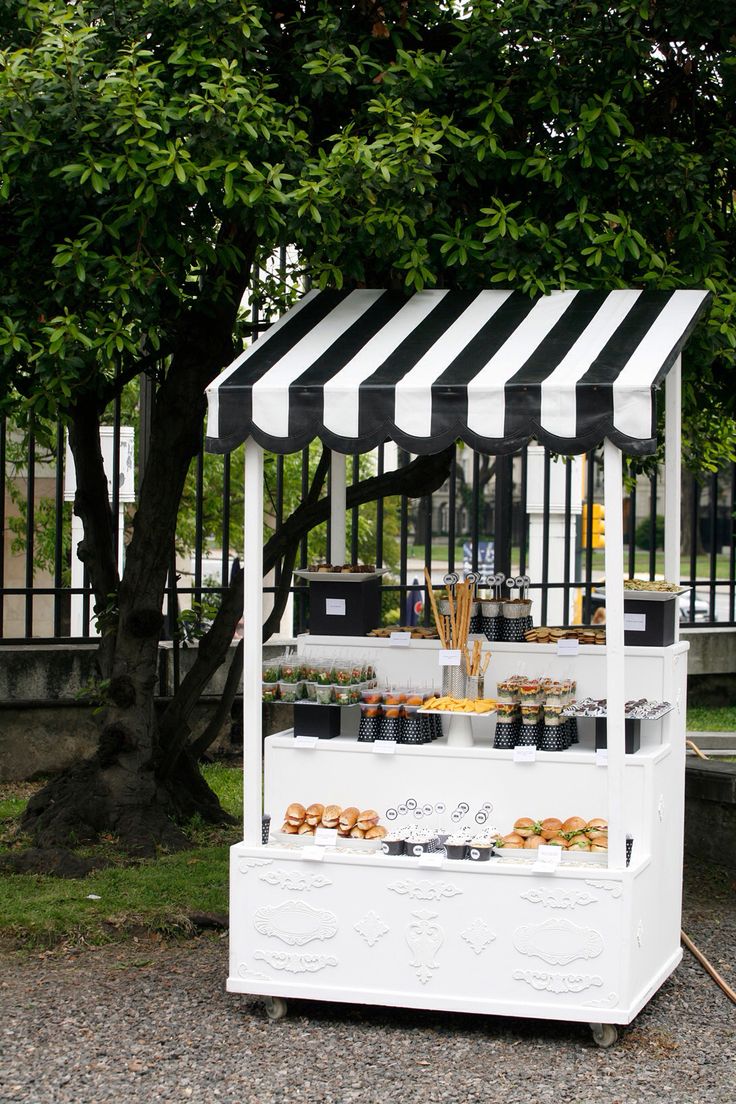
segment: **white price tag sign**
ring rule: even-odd
[[[579,653],[579,647],[580,641],[576,638],[563,638],[557,641],[556,653],[557,655],[566,656],[577,656]]]
[[[390,643],[392,646],[407,647],[410,645],[411,639],[411,632],[396,631],[390,632]]]
[[[325,601],[325,614],[335,616],[346,616],[346,603],[345,599],[326,598]]]
[[[461,651],[453,649],[440,649],[438,654],[440,666],[461,666]]]
[[[295,736],[294,744],[296,747],[313,748],[317,746],[318,742],[318,737],[314,736],[300,735]]]
[[[310,861],[324,861],[325,853],[324,847],[313,845],[308,845],[302,849],[301,854],[304,859]]]
[[[624,613],[624,631],[646,631],[646,615],[637,613]]]
[[[608,761],[608,748],[600,748],[596,750],[596,767],[607,767]]]
[[[516,745],[513,751],[513,761],[521,763],[531,763],[535,762],[537,749],[532,745]]]
[[[562,849],[558,847],[541,845],[536,851],[537,859],[533,866],[533,870],[538,873],[555,873],[558,869],[560,865]]]
[[[438,868],[442,867],[444,860],[444,855],[441,853],[425,853],[419,857],[418,864],[420,867],[433,868]]]
[[[315,846],[326,847],[336,847],[338,836],[337,829],[317,828],[314,837]]]
[[[390,754],[395,753],[397,745],[397,741],[393,740],[376,740],[373,745],[373,750],[378,753],[385,754]]]

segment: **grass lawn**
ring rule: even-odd
[[[687,731],[736,731],[736,706],[722,707],[704,707],[692,706],[687,709]]]
[[[188,917],[195,912],[227,914],[228,847],[242,836],[240,825],[213,829],[195,821],[187,828],[194,845],[189,851],[131,863],[111,839],[93,848],[79,849],[80,855],[97,855],[111,862],[111,866],[78,880],[30,874],[0,874],[0,939],[28,947],[47,947],[65,943],[102,943],[146,931],[165,935],[188,934],[193,930]],[[0,793],[0,851],[20,845],[13,837],[32,787],[5,785]],[[204,767],[204,775],[229,813],[242,817],[242,770],[217,765]]]

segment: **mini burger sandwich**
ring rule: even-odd
[[[526,839],[538,833],[540,829],[539,823],[528,817],[519,817],[516,821],[513,827],[513,832],[521,836]]]

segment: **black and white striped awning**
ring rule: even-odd
[[[581,452],[609,438],[629,454],[653,452],[656,442],[656,389],[681,350],[710,297],[705,291],[563,291],[532,300],[517,292],[486,290],[478,292],[426,291],[407,297],[383,290],[358,290],[350,292],[310,291],[208,387],[208,450],[228,452],[250,436],[272,451],[283,453],[297,450],[316,438],[342,453],[364,452],[389,439],[415,454],[436,452],[458,438],[482,452],[515,452],[531,438],[565,454]]]

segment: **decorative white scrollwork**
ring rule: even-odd
[[[617,881],[613,882],[598,880],[585,879],[585,884],[593,888],[600,889],[610,894],[612,899],[617,899],[621,897],[622,893],[622,883]]]
[[[469,926],[465,931],[461,932],[461,938],[469,944],[476,955],[480,955],[485,949],[496,937],[482,918],[477,917]]]
[[[565,965],[577,959],[591,959],[600,955],[605,947],[600,933],[591,928],[580,927],[563,918],[553,918],[541,923],[523,926],[516,929],[513,939],[514,945],[519,953],[533,957],[538,957],[552,965]]]
[[[600,987],[604,984],[602,978],[597,975],[583,975],[554,973],[526,970],[516,970],[513,975],[514,980],[523,981],[538,991],[545,991],[555,993],[577,993],[592,987]]]
[[[334,967],[338,965],[338,961],[336,957],[329,955],[292,952],[277,952],[257,950],[253,954],[254,959],[263,961],[276,970],[293,973],[316,972],[330,966]]]
[[[284,902],[277,906],[259,908],[254,915],[254,926],[259,933],[277,938],[290,945],[301,946],[313,940],[325,940],[335,936],[338,928],[337,916],[330,911],[317,909],[303,901],[294,900]]]
[[[241,963],[238,967],[238,976],[245,980],[269,980],[267,975],[254,970],[245,963]]]
[[[306,891],[324,887],[332,884],[331,880],[320,874],[308,875],[282,869],[263,871],[258,874],[259,879],[271,885],[290,891]]]
[[[388,889],[402,895],[406,895],[413,899],[427,901],[453,897],[463,892],[455,886],[445,882],[434,882],[429,880],[413,881],[405,880],[388,884]]]
[[[616,1006],[619,1002],[619,998],[617,993],[612,991],[605,997],[599,1000],[590,1001],[585,1003],[584,1007],[589,1008],[611,1008]]]
[[[412,953],[410,966],[415,969],[418,979],[425,985],[433,976],[433,971],[439,969],[439,964],[435,960],[436,955],[444,941],[444,932],[442,928],[437,922],[437,914],[422,910],[411,914],[412,918],[406,929],[406,941]]]
[[[270,865],[273,860],[243,856],[238,856],[238,869],[240,873],[248,875],[250,869]]]
[[[533,889],[521,894],[522,898],[527,900],[534,904],[538,904],[555,909],[573,909],[580,906],[585,906],[596,902],[598,898],[584,891],[576,891],[560,892],[548,889]]]
[[[358,932],[365,940],[369,947],[373,947],[381,937],[388,933],[390,929],[375,911],[371,910],[359,922],[354,925],[354,930]]]

